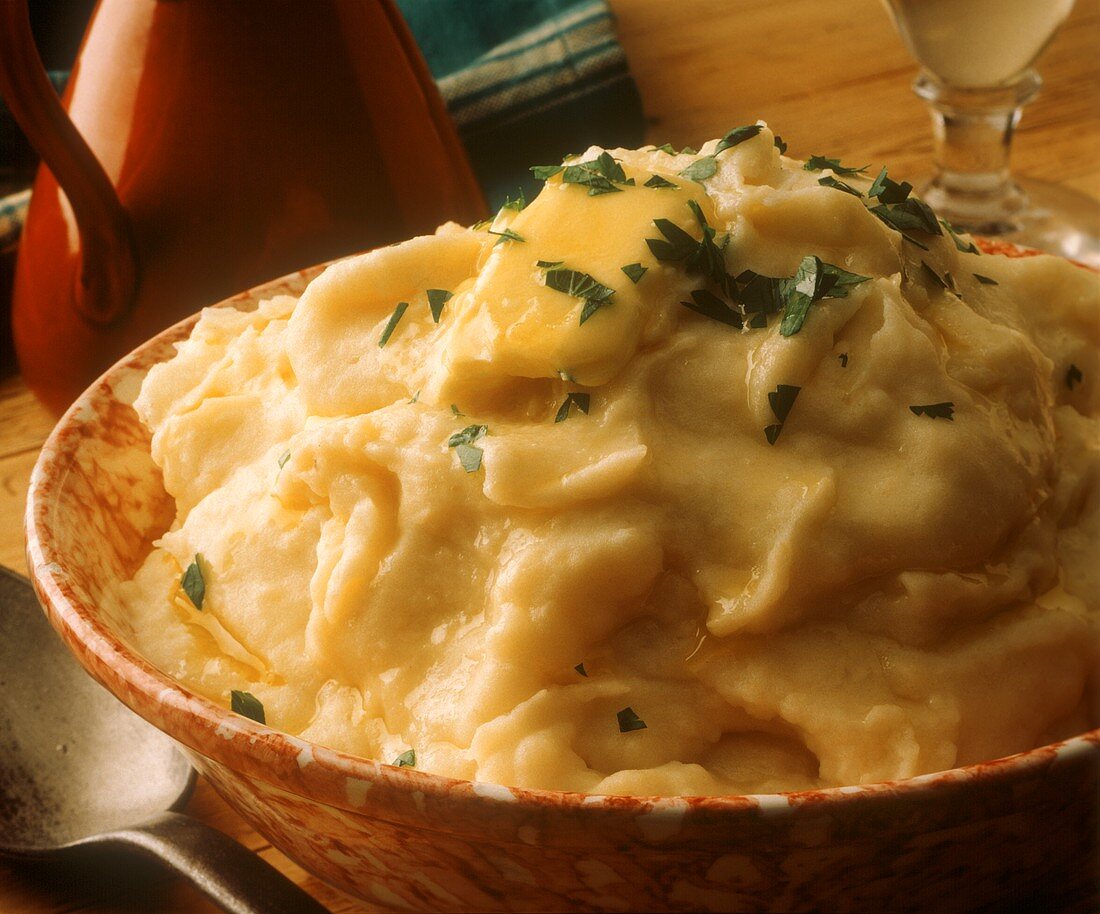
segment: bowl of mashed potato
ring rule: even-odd
[[[816,155],[796,161],[767,126],[753,123],[695,149],[600,150],[534,169],[542,191],[507,202],[491,222],[438,232],[268,283],[171,328],[116,365],[72,407],[49,440],[32,478],[27,517],[30,568],[48,615],[92,675],[180,743],[219,792],[277,846],[321,877],[365,899],[408,910],[772,910],[977,905],[1043,885],[1070,893],[1095,889],[1100,491],[1100,294],[1096,274],[1051,256],[1018,256],[956,232],[887,171]]]

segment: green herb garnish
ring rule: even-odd
[[[404,314],[408,308],[408,302],[399,302],[387,323],[379,339],[378,345],[380,348],[386,345]]]
[[[946,290],[950,288],[946,279],[942,277],[926,262],[922,261],[922,272],[932,279],[935,284]]]
[[[408,749],[401,753],[392,763],[392,765],[399,768],[406,767],[416,767],[416,755],[414,749]]]
[[[265,712],[262,702],[248,691],[231,690],[231,708],[233,712],[253,720],[261,724],[266,724]]]
[[[589,677],[584,665],[583,662],[576,665],[573,669],[580,675],[586,678]]]
[[[678,173],[679,175],[694,181],[701,183],[713,176],[717,170],[717,162],[714,156],[710,155],[698,159]]]
[[[870,280],[868,276],[852,273],[830,264],[826,264],[814,255],[808,255],[802,260],[794,277],[779,283],[779,293],[784,302],[784,315],[779,332],[784,336],[791,336],[799,332],[805,321],[812,303],[827,297],[847,297],[848,287]]]
[[[638,283],[648,270],[648,268],[643,266],[639,263],[632,263],[619,268],[634,284]]]
[[[691,291],[691,301],[681,301],[681,305],[704,316],[741,330],[744,323],[742,315],[733,309],[722,299],[705,289]]]
[[[793,385],[778,384],[776,390],[768,393],[769,405],[778,423],[767,426],[764,431],[767,440],[770,445],[774,445],[782,429],[801,388]]]
[[[903,202],[909,195],[913,189],[911,184],[907,182],[898,183],[888,177],[887,168],[884,166],[866,193],[869,198],[878,198],[881,204],[895,204]]]
[[[776,134],[773,138],[773,144],[780,153],[781,155],[786,154],[789,145],[784,141],[780,135]]]
[[[1083,381],[1083,373],[1076,365],[1071,363],[1066,373],[1065,380],[1066,385],[1071,391],[1075,385]]]
[[[568,369],[558,369],[558,375],[561,380],[572,383],[576,383],[576,379]]]
[[[634,179],[627,179],[621,166],[608,152],[602,152],[596,159],[563,167],[562,178],[563,183],[586,186],[590,196],[621,191],[621,187],[616,185],[633,186]]]
[[[558,267],[546,271],[545,278],[547,287],[571,296],[582,299],[584,303],[580,317],[580,324],[584,323],[601,307],[612,302],[615,290],[601,283],[588,273]]]
[[[986,276],[980,274],[974,273],[973,276],[979,283],[986,285],[992,285],[994,286],[999,285],[998,281]]]
[[[617,719],[620,733],[625,733],[644,729],[648,729],[646,724],[629,706],[617,712]]]
[[[525,238],[509,228],[506,228],[501,231],[489,230],[489,234],[500,236],[499,237],[496,245],[502,244],[506,241],[511,241],[524,242]]]
[[[661,151],[672,156],[677,154],[674,148],[667,142],[658,146],[654,147],[656,151]]]
[[[566,166],[563,165],[543,165],[539,166],[533,166],[529,168],[535,178],[544,181],[562,172]]]
[[[281,470],[289,460],[291,456],[291,452],[288,450],[279,457],[278,462],[278,468]]]
[[[939,222],[942,227],[945,228],[960,252],[971,253],[980,255],[980,251],[972,241],[964,244],[954,227],[946,220],[940,219]]]
[[[763,128],[759,125],[747,125],[735,128],[727,133],[718,143],[715,150],[714,155],[717,155],[726,150],[734,147],[758,135]]]
[[[536,260],[536,266],[543,269],[551,269],[562,266],[564,262],[560,260],[556,261]]]
[[[448,440],[448,447],[455,447],[462,444],[471,444],[487,434],[488,429],[486,425],[470,425],[460,431],[452,434]]]
[[[501,209],[507,209],[519,212],[523,210],[527,205],[527,203],[523,189],[521,187],[517,192],[516,198],[506,197],[502,205]]]
[[[408,400],[408,404],[414,404],[418,402],[421,390],[418,390],[413,397]]]
[[[847,353],[842,353],[838,355],[838,359],[842,368],[847,368],[849,358]]]
[[[482,463],[483,451],[481,448],[471,445],[461,444],[456,447],[456,453],[459,459],[460,464],[467,473],[476,473],[480,468]]]
[[[555,415],[554,423],[558,423],[564,421],[569,417],[571,407],[574,406],[583,413],[588,415],[590,406],[590,394],[579,392],[569,392]]]
[[[679,189],[679,185],[666,179],[659,175],[653,174],[644,184],[645,187],[656,189]]]
[[[430,309],[434,322],[438,324],[444,305],[453,297],[453,293],[449,291],[440,289],[428,289],[426,293]]]
[[[907,230],[916,230],[935,235],[942,235],[943,233],[938,220],[931,208],[918,198],[911,196],[899,203],[890,205],[881,204],[870,208],[870,211],[888,225],[904,234]]]
[[[913,414],[919,416],[923,415],[932,419],[943,418],[953,422],[954,402],[941,402],[938,403],[922,405],[911,405],[909,408]]]
[[[732,280],[726,272],[724,251],[730,237],[726,235],[721,246],[715,242],[715,229],[709,225],[697,201],[690,199],[687,203],[702,231],[702,237],[697,240],[692,235],[670,220],[661,218],[654,220],[654,224],[665,239],[645,239],[650,250],[658,260],[668,262],[683,262],[687,271],[704,275],[722,291],[727,293],[731,290]]]
[[[819,185],[831,187],[859,198],[863,197],[862,192],[848,184],[839,180],[833,176],[826,175],[818,180]]]
[[[197,610],[202,610],[206,590],[204,577],[201,566],[203,560],[200,554],[196,553],[193,559],[181,577],[181,586],[188,598]]]
[[[450,404],[450,408],[453,414],[457,417],[463,417],[464,415],[458,408],[455,403]]]
[[[831,170],[837,175],[844,176],[848,176],[860,174],[864,172],[868,166],[867,165],[856,168],[843,166],[839,160],[817,155],[812,155],[804,164],[803,169],[809,171],[814,171]]]

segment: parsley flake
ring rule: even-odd
[[[527,205],[527,203],[523,189],[519,187],[516,198],[506,197],[501,207],[502,210],[506,209],[518,212],[522,211]]]
[[[667,142],[655,147],[655,151],[660,151],[665,153],[669,155],[675,155],[677,154],[674,148]]]
[[[628,179],[620,164],[606,151],[593,160],[565,166],[562,173],[562,183],[582,185],[587,187],[589,196],[622,191],[620,185],[631,186],[635,183],[633,179]]]
[[[560,266],[565,262],[560,260],[554,261],[538,260],[536,262],[536,266],[542,269],[552,269]]]
[[[922,272],[932,279],[935,284],[946,290],[950,288],[946,279],[942,277],[926,262],[922,261]]]
[[[1066,385],[1071,391],[1077,383],[1078,384],[1083,381],[1083,373],[1076,365],[1071,363],[1066,373],[1065,380]]]
[[[847,368],[849,358],[847,353],[841,353],[838,355],[838,359],[842,368]]]
[[[717,170],[717,161],[713,155],[699,158],[684,169],[678,173],[679,175],[699,183],[701,183],[713,176]]]
[[[837,176],[848,176],[861,174],[867,169],[867,165],[855,168],[844,166],[839,160],[813,154],[804,164],[803,168],[807,171],[813,171],[832,170]]]
[[[818,180],[818,185],[827,186],[836,189],[859,198],[863,197],[862,192],[848,184],[839,180],[833,176],[826,175]]]
[[[645,187],[655,189],[679,189],[679,185],[666,179],[659,175],[653,174],[644,184]]]
[[[435,323],[438,324],[444,305],[453,297],[453,293],[449,291],[440,289],[428,289],[426,293],[430,310]]]
[[[196,553],[192,561],[187,568],[181,578],[181,586],[184,592],[197,610],[202,611],[206,590],[204,577],[201,566],[203,560],[200,554]]]
[[[636,285],[649,269],[636,262],[624,266],[619,269]]]
[[[617,719],[620,733],[624,733],[647,729],[646,723],[629,706],[617,712]]]
[[[458,408],[455,403],[450,404],[450,408],[453,414],[457,417],[463,417],[464,415]]]
[[[564,421],[569,417],[571,406],[574,406],[583,413],[588,415],[590,406],[590,394],[581,392],[569,392],[555,415],[554,423],[558,423]]]
[[[869,209],[886,224],[904,234],[908,230],[915,230],[934,235],[942,235],[943,231],[935,214],[928,205],[918,198],[910,196],[898,204],[880,204]]]
[[[938,403],[921,405],[911,405],[909,408],[913,414],[919,416],[923,415],[932,419],[943,418],[953,422],[954,405],[953,402],[942,402]]]
[[[589,274],[556,266],[545,273],[545,280],[547,287],[571,296],[584,300],[579,323],[583,324],[601,307],[612,302],[615,290],[601,283]]]
[[[779,384],[775,390],[768,393],[769,406],[778,422],[765,427],[764,432],[769,445],[775,444],[784,426],[786,420],[801,389],[797,386],[783,384]]]
[[[583,662],[576,665],[573,669],[580,675],[586,678],[589,676],[586,670]]]
[[[248,691],[231,690],[231,708],[233,712],[253,720],[261,724],[266,724],[265,712],[262,702]]]
[[[507,241],[513,241],[524,242],[526,239],[510,228],[506,228],[501,231],[496,231],[489,228],[489,234],[500,236],[495,245],[499,245]]]
[[[557,373],[560,379],[567,382],[575,383],[576,379],[568,369],[558,369]]]
[[[939,222],[942,227],[946,229],[949,235],[953,240],[958,251],[966,253],[980,254],[981,252],[972,241],[965,244],[954,227],[946,220],[940,219]]]
[[[456,447],[463,444],[469,445],[476,441],[487,434],[488,430],[487,425],[470,425],[458,432],[452,434],[448,440],[448,447]]]
[[[278,468],[281,470],[289,460],[291,456],[291,452],[287,450],[280,456],[277,462],[278,464]]]
[[[877,198],[881,204],[895,204],[903,202],[909,195],[913,189],[911,184],[907,182],[898,183],[888,177],[887,169],[884,165],[867,192],[867,196],[871,198]]]
[[[529,168],[535,178],[544,181],[564,171],[565,165],[541,165],[539,166],[533,166]]]
[[[404,314],[408,308],[408,302],[399,302],[387,323],[379,339],[378,345],[380,348],[386,345]]]
[[[850,286],[868,281],[870,277],[853,273],[823,262],[814,255],[808,255],[802,260],[794,277],[779,282],[779,293],[784,302],[784,316],[780,328],[780,334],[789,337],[799,332],[805,321],[812,303],[827,297],[846,297]]]
[[[744,322],[742,315],[733,309],[722,299],[705,289],[700,289],[691,292],[691,301],[681,301],[682,305],[697,313],[738,329],[742,329]]]
[[[410,767],[415,768],[416,764],[416,755],[414,749],[407,749],[394,759],[392,765],[399,768],[406,767]]]
[[[775,134],[773,140],[773,144],[782,156],[787,153],[788,145],[779,134]]]
[[[460,464],[467,473],[475,473],[480,469],[482,462],[483,450],[473,445],[461,444],[456,446],[456,453],[459,459]]]
[[[764,432],[767,440],[770,445],[774,445],[776,442],[782,429],[782,424],[772,424],[765,427]]]
[[[410,404],[414,404],[418,402],[421,390],[417,390],[414,396],[409,399],[408,402]]]
[[[995,286],[1000,284],[990,277],[975,273],[973,275],[978,282],[984,285],[991,285]]]
[[[731,130],[719,141],[713,155],[717,155],[726,150],[734,147],[758,135],[763,130],[762,126],[756,124],[737,127]]]

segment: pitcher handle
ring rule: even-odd
[[[92,325],[107,325],[126,315],[133,304],[137,282],[137,260],[130,220],[107,174],[66,113],[46,73],[34,43],[27,0],[0,0],[0,92],[13,116],[66,195],[75,216],[81,244],[80,287],[74,291],[73,302],[79,314]]]

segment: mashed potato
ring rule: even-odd
[[[798,789],[900,778],[1004,755],[1088,728],[1097,643],[1098,301],[1096,276],[1055,258],[981,256],[897,184],[820,159],[787,159],[767,127],[748,126],[694,151],[591,149],[564,169],[538,169],[546,185],[534,201],[508,206],[486,227],[458,227],[337,262],[296,299],[276,297],[251,313],[209,309],[172,361],[152,369],[136,403],[179,517],[117,597],[142,653],[188,686],[228,706],[232,691],[251,693],[273,727],[362,756],[498,784],[617,794],[711,794]]]

